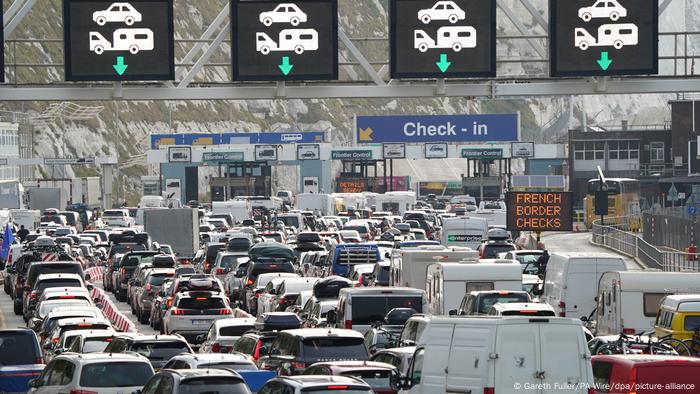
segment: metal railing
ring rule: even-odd
[[[593,221],[592,234],[592,242],[622,254],[638,259],[649,268],[658,269],[668,272],[700,272],[700,254],[661,250],[642,239],[639,233],[629,230],[638,228],[639,218],[619,217],[615,218],[606,218],[604,224],[599,220]]]

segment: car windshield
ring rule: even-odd
[[[0,367],[18,365],[27,365],[37,363],[38,353],[38,345],[34,339],[33,333],[29,332],[15,332],[10,331],[6,332],[0,332]]]
[[[390,279],[390,266],[382,266],[378,274],[377,281],[382,282],[388,282]]]
[[[80,386],[92,388],[101,387],[105,388],[112,387],[142,387],[150,378],[153,374],[153,370],[149,364],[144,362],[105,362],[85,365],[81,372]]]
[[[227,307],[223,299],[219,298],[197,297],[195,298],[184,298],[179,301],[178,306],[179,309],[197,309],[201,310],[210,309],[222,309]]]
[[[366,382],[368,384],[374,389],[380,388],[382,389],[386,389],[390,388],[390,378],[391,372],[388,370],[364,370],[360,371],[355,371],[343,373],[342,376],[347,376],[359,378]]]
[[[43,280],[36,285],[35,290],[43,291],[48,288],[59,287],[63,288],[64,287],[82,287],[81,281],[77,279],[53,279],[49,280]]]
[[[199,369],[210,368],[227,368],[235,370],[255,370],[259,369],[251,362],[245,363],[223,362],[218,363],[202,364],[198,366]]]
[[[172,342],[145,342],[133,344],[131,350],[146,357],[151,361],[158,360],[167,360],[181,353],[189,353],[190,351],[186,343],[178,341],[174,341]]]
[[[68,299],[66,300],[55,300],[42,302],[39,307],[38,313],[40,318],[44,318],[53,309],[57,307],[86,307],[90,306],[90,301],[83,299]]]
[[[248,278],[255,281],[260,274],[267,273],[272,273],[276,272],[285,273],[294,273],[294,267],[291,263],[287,262],[279,263],[266,264],[256,263],[253,268]],[[266,282],[260,287],[263,287],[268,283]],[[267,281],[269,282],[272,278]]]
[[[529,254],[528,255],[520,254],[521,255],[516,255],[515,257],[522,265],[533,264],[537,262],[541,255],[537,255]]]
[[[222,268],[230,268],[237,264],[237,263],[247,261],[249,257],[242,257],[239,255],[225,255],[224,257],[223,255],[219,265]]]
[[[173,274],[170,273],[166,274],[154,274],[150,275],[149,279],[149,283],[154,286],[161,286],[164,282],[166,280],[173,277],[175,275]]]
[[[418,313],[422,313],[422,297],[418,296],[396,296],[388,297],[385,295],[379,295],[375,296],[370,296],[360,297],[356,296],[352,298],[352,318],[353,324],[360,325],[367,325],[379,321],[383,321],[385,316],[391,309],[398,308],[412,308]]]
[[[529,298],[526,294],[518,293],[503,294],[505,295],[497,294],[489,294],[481,296],[479,302],[477,313],[482,314],[487,314],[491,307],[497,303],[521,303],[530,302]]]
[[[282,221],[286,227],[291,227],[300,228],[298,217],[292,216],[290,217],[277,217],[277,221]]]
[[[484,255],[483,259],[492,259],[496,258],[498,254],[503,253],[509,252],[515,250],[514,246],[510,244],[488,244],[483,247],[485,248]]]
[[[245,394],[250,392],[245,383],[238,379],[226,377],[203,377],[201,378],[189,379],[179,385],[178,393],[183,394]]]
[[[254,328],[254,324],[248,325],[241,325],[222,327],[219,330],[219,335],[224,336],[241,336],[248,331]]]
[[[96,353],[103,352],[104,350],[111,341],[111,336],[109,337],[96,337],[86,338],[82,348],[81,353]]]
[[[302,353],[304,361],[312,363],[320,361],[351,360],[368,360],[368,353],[364,343],[364,338],[332,337],[323,337],[321,338],[307,338],[302,341],[303,348]]]
[[[129,267],[135,267],[143,263],[152,264],[155,255],[129,255],[128,257],[126,256],[120,261],[122,261],[121,265]],[[119,246],[118,244],[114,246]]]

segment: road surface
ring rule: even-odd
[[[621,256],[625,261],[629,270],[637,270],[644,269],[635,260],[624,255],[619,254],[607,248],[596,246],[590,243],[591,233],[584,232],[580,233],[559,233],[543,234],[542,239],[547,249],[551,252],[582,252],[605,253]]]

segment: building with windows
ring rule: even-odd
[[[6,159],[15,159],[19,158],[20,149],[19,138],[19,125],[15,123],[0,122],[0,165],[0,180],[17,180],[20,176],[20,170],[18,166],[10,166],[6,164]]]
[[[658,200],[664,191],[660,186],[659,178],[668,176],[687,175],[687,167],[674,165],[674,159],[672,155],[672,135],[670,123],[662,125],[629,128],[625,123],[614,130],[608,129],[594,128],[570,130],[569,137],[570,186],[576,207],[581,207],[586,193],[588,180],[598,177],[599,166],[607,178],[630,178],[640,180],[641,196],[650,202]]]

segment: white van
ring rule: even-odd
[[[434,263],[427,267],[425,286],[429,308],[427,313],[435,315],[447,315],[450,310],[458,308],[465,294],[475,291],[500,290],[507,291],[522,291],[522,273],[519,262],[512,260],[495,260],[491,262]]]
[[[231,214],[236,222],[240,223],[241,222],[252,217],[252,205],[250,201],[246,200],[231,200],[227,201],[216,201],[212,202],[212,214]]]
[[[103,222],[108,226],[113,227],[129,227],[134,226],[135,222],[134,218],[130,217],[128,209],[108,209],[103,212],[102,217]]]
[[[587,317],[591,314],[596,306],[596,300],[598,284],[603,273],[610,271],[626,271],[627,267],[623,258],[605,253],[587,253],[553,253],[548,261],[545,277],[543,294],[540,298],[543,303],[547,303],[557,310],[560,317],[572,317],[576,318]]]
[[[424,245],[415,248],[403,249],[395,249],[391,255],[390,276],[390,286],[400,286],[424,289],[427,267],[432,264],[440,261],[447,262],[457,262],[467,260],[478,262],[478,252],[467,248],[448,248],[441,245]]]
[[[403,215],[407,211],[414,209],[417,201],[415,192],[409,191],[403,191],[401,192],[388,192],[384,194],[380,194],[375,197],[375,202],[376,210],[391,212],[395,214]]]
[[[598,286],[598,305],[595,318],[596,323],[595,327],[596,335],[615,335],[620,333],[631,334],[653,330],[656,316],[662,301],[666,295],[696,293],[700,293],[700,273],[691,273],[663,272],[655,270],[648,271],[617,271],[605,272],[600,279]]]
[[[432,317],[418,343],[407,376],[401,378],[399,385],[391,384],[405,394],[462,393],[548,393],[587,394],[593,385],[591,357],[580,321],[553,317]]]
[[[23,225],[29,232],[33,231],[39,227],[41,215],[41,211],[37,210],[17,209],[10,209],[9,213],[12,220],[17,226]]]
[[[488,230],[488,223],[485,219],[465,216],[452,217],[444,218],[441,234],[441,243],[446,246],[458,246],[471,248],[476,250],[486,238]]]
[[[322,216],[333,215],[335,214],[335,198],[328,194],[303,193],[296,195],[296,200],[297,208],[302,211],[313,211],[317,210],[321,212]]]
[[[425,291],[413,288],[391,287],[366,287],[362,288],[345,288],[340,290],[338,306],[335,312],[335,320],[330,314],[328,324],[332,327],[350,329],[364,333],[370,330],[373,323],[383,321],[388,312],[396,308],[412,308],[418,313],[424,313],[427,309]]]

